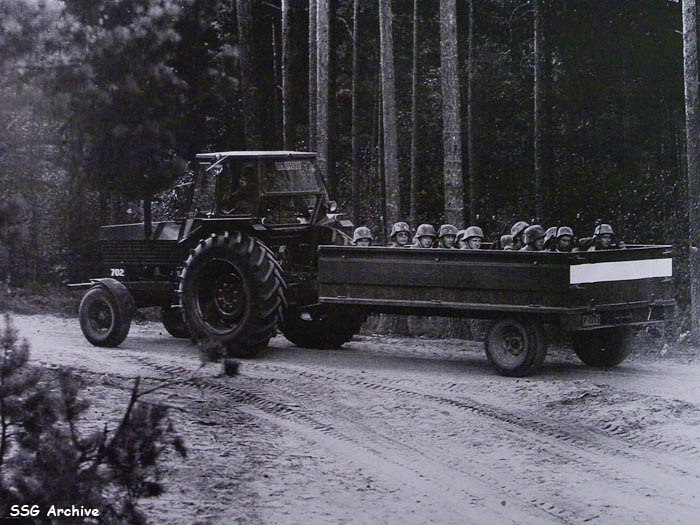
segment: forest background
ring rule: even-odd
[[[682,18],[680,3],[664,0],[625,2],[554,0],[441,0],[0,0],[0,218],[10,222],[0,231],[0,276],[15,285],[81,280],[93,275],[99,259],[95,244],[98,225],[142,220],[141,199],[152,199],[156,214],[167,211],[172,186],[198,152],[243,149],[318,150],[330,195],[356,223],[370,226],[381,242],[392,220],[409,220],[414,229],[421,222],[481,225],[488,240],[495,240],[517,220],[572,227],[579,237],[590,236],[597,221],[609,222],[626,242],[674,244],[677,297],[683,306],[688,300],[688,200],[685,168]]]

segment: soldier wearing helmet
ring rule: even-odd
[[[435,230],[433,226],[429,224],[421,224],[417,229],[414,238],[414,247],[419,248],[432,248],[434,242],[436,238],[436,234]]]
[[[531,225],[526,228],[524,232],[524,238],[525,246],[519,250],[522,251],[542,251],[544,246],[544,241],[546,233],[543,227],[539,225]]]
[[[555,251],[562,252],[571,252],[573,248],[574,244],[574,234],[572,228],[565,226],[557,228],[555,248]]]
[[[355,229],[353,235],[353,244],[357,246],[370,246],[373,239],[372,233],[368,227],[362,226]]]
[[[459,249],[466,249],[467,247],[467,243],[465,235],[466,235],[466,229],[461,229],[463,230],[459,230],[456,236],[455,247]]]
[[[438,233],[439,247],[442,248],[446,248],[450,249],[455,247],[456,236],[459,230],[453,225],[449,224],[443,224],[439,229]]]
[[[528,223],[524,221],[518,221],[512,226],[511,231],[511,235],[513,239],[513,244],[511,249],[516,251],[522,249],[525,244],[523,239],[525,230],[529,227]]]
[[[390,247],[405,247],[409,246],[410,238],[410,229],[409,225],[405,222],[396,222],[392,227],[390,238],[391,242]]]
[[[556,235],[558,228],[557,226],[552,226],[546,230],[545,234],[544,243],[544,251],[556,251]]]
[[[615,249],[622,247],[624,247],[624,244],[620,245],[612,227],[608,224],[600,224],[594,229],[593,241],[593,245],[588,248],[588,251],[606,250]]]
[[[512,235],[508,234],[505,234],[500,237],[499,244],[501,249],[503,250],[512,251],[513,249],[513,239]]]
[[[463,236],[466,243],[465,249],[469,249],[476,250],[480,249],[484,236],[481,228],[477,226],[469,226],[465,231]]]

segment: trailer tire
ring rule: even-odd
[[[166,331],[173,337],[181,339],[190,339],[190,333],[185,322],[180,308],[175,308],[169,305],[163,305],[161,308],[161,317],[162,323]]]
[[[631,334],[629,328],[623,327],[613,327],[572,333],[572,345],[576,354],[584,364],[594,367],[606,367],[618,365],[626,359],[631,352]]]
[[[97,285],[89,289],[81,300],[79,308],[79,315],[81,330],[88,341],[95,346],[112,348],[117,346],[125,340],[129,332],[134,309],[134,304],[131,295],[123,284],[117,282],[116,293],[102,285]]]
[[[320,307],[306,310],[291,307],[286,310],[281,328],[282,333],[287,339],[298,347],[318,349],[336,349],[348,342],[359,332],[365,317],[362,313],[355,311],[349,311],[345,309],[331,309]]]
[[[201,240],[186,261],[181,275],[180,292],[181,308],[185,322],[193,340],[198,341],[213,341],[224,346],[228,355],[232,357],[253,357],[268,346],[269,340],[274,336],[284,301],[284,285],[280,268],[271,251],[256,238],[237,232],[219,234],[213,234],[205,240]]]
[[[522,377],[533,372],[542,365],[546,357],[547,347],[543,330],[540,323],[532,319],[504,318],[492,323],[487,333],[485,347],[487,358],[499,374],[511,377]]]

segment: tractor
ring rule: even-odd
[[[284,151],[229,151],[197,154],[197,168],[189,179],[176,187],[178,212],[172,220],[152,221],[148,212],[143,223],[101,226],[99,241],[104,275],[71,287],[86,289],[79,308],[81,330],[89,342],[99,347],[116,347],[127,338],[135,308],[160,307],[164,328],[174,337],[221,345],[230,357],[253,357],[265,348],[278,329],[295,345],[313,348],[338,348],[359,331],[365,316],[352,309],[322,307],[318,301],[318,246],[323,245],[349,245],[352,223],[341,218],[335,202],[329,200],[317,166],[315,153]]]

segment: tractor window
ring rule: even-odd
[[[264,193],[316,192],[320,191],[314,164],[309,160],[286,160],[267,163],[263,166],[262,189]]]
[[[192,203],[192,209],[194,212],[194,216],[199,216],[210,213],[214,209],[215,195],[215,177],[216,173],[221,171],[221,166],[217,166],[207,172],[204,168],[199,173],[195,185]]]
[[[226,215],[251,215],[255,213],[257,198],[257,179],[256,166],[254,162],[239,163],[234,161],[226,164],[225,170],[218,177],[217,201],[219,204],[217,212]]]

